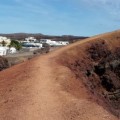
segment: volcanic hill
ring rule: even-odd
[[[120,31],[115,31],[113,32],[104,34],[92,37],[82,41],[80,41],[44,55],[36,57],[30,60],[0,72],[0,120],[118,120],[120,117]]]

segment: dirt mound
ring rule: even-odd
[[[7,59],[3,57],[0,56],[0,71],[5,69],[9,67],[9,64]]]
[[[105,108],[110,111],[115,115],[119,117],[120,115],[120,31],[115,31],[115,32],[102,35],[98,36],[88,39],[81,44],[79,42],[76,44],[75,44],[70,48],[66,51],[64,51],[60,56],[62,57],[58,58],[58,60],[61,64],[67,67],[75,74],[76,78],[83,82],[84,84],[91,92],[93,94],[97,102],[103,106]],[[96,99],[97,96],[98,99]]]

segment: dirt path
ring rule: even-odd
[[[58,51],[39,57],[37,57],[31,60],[15,66],[0,73],[0,120],[117,120],[117,118],[112,115],[103,108],[96,103],[92,101],[88,91],[85,88],[83,84],[78,81],[75,80],[74,76],[69,69],[63,66],[61,66],[54,61],[54,57],[60,52],[58,49]],[[65,49],[64,47],[61,51]]]

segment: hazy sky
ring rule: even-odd
[[[0,33],[12,33],[21,32],[36,33],[40,33],[54,35],[64,35],[66,34],[71,35],[75,35],[90,36],[106,32],[115,30],[120,28],[120,0],[0,0]]]

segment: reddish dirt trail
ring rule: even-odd
[[[68,48],[63,48],[63,49],[52,52],[47,55],[42,55],[44,56],[37,57],[31,60],[15,66],[0,73],[0,120],[117,120],[117,118],[112,115],[108,112],[101,106],[94,102],[91,98],[91,96],[84,86],[83,84],[76,80],[74,76],[69,69],[65,67],[58,64],[57,63],[54,59],[60,52]]]

